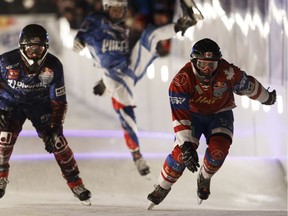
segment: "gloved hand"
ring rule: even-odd
[[[184,142],[184,143],[181,147],[182,154],[182,159],[186,167],[192,172],[196,172],[199,167],[200,167],[199,162],[199,160],[197,152],[193,147],[193,144],[190,142]]]
[[[85,43],[77,39],[75,39],[73,45],[73,50],[74,52],[79,53],[85,48]]]
[[[106,89],[106,87],[102,79],[94,86],[93,91],[93,93],[96,95],[102,96],[104,93]]]
[[[262,103],[262,104],[267,105],[273,105],[276,101],[276,95],[277,97],[276,92],[276,90],[274,90],[271,92],[269,92],[268,88],[267,90],[269,94],[268,100],[267,101]]]
[[[46,130],[43,140],[45,144],[45,149],[48,153],[52,153],[54,152],[57,139],[58,138],[59,130],[55,128],[50,128],[47,132]]]

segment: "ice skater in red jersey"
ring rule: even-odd
[[[190,57],[190,61],[185,64],[175,76],[172,81],[169,88],[169,93],[175,137],[175,147],[167,157],[163,165],[160,175],[158,184],[153,192],[149,194],[147,198],[152,202],[149,208],[162,202],[170,191],[172,186],[182,175],[186,167],[192,172],[199,172],[197,182],[197,194],[199,198],[199,205],[204,200],[208,199],[210,192],[210,182],[212,177],[221,167],[229,151],[233,138],[234,119],[232,109],[236,107],[234,99],[234,94],[248,96],[251,100],[256,100],[265,105],[273,105],[276,100],[276,91],[269,91],[256,79],[232,64],[223,59],[221,51],[217,43],[210,39],[206,38],[194,43]],[[199,140],[202,134],[206,137],[207,148],[204,156],[203,163],[200,167],[197,149],[199,145]]]

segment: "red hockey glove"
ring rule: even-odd
[[[199,160],[197,152],[193,147],[193,144],[190,142],[184,142],[184,143],[181,147],[182,154],[182,159],[186,167],[192,172],[195,172],[199,169],[196,167],[200,167],[199,162]]]
[[[276,96],[276,90],[274,90],[271,92],[269,92],[269,89],[267,89],[269,96],[267,101],[262,103],[262,104],[267,105],[272,105],[276,102],[276,98],[277,94]]]

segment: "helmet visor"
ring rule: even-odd
[[[214,61],[208,60],[197,59],[196,67],[197,65],[197,67],[202,73],[207,74],[213,73],[217,68],[218,66],[218,61]]]
[[[40,59],[43,55],[45,51],[46,47],[42,45],[37,44],[33,44],[31,45],[25,45],[24,47],[24,51],[29,59],[33,59],[36,58]]]

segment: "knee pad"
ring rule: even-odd
[[[211,175],[212,175],[218,171],[224,162],[225,159],[228,154],[231,142],[232,141],[225,136],[218,135],[216,136],[211,136],[209,140],[208,147],[206,150],[204,158],[204,168],[207,173]]]
[[[214,135],[209,138],[208,149],[209,152],[211,156],[214,160],[224,160],[228,154],[231,143],[231,139],[224,134],[222,137],[222,134],[217,134],[219,135]]]

